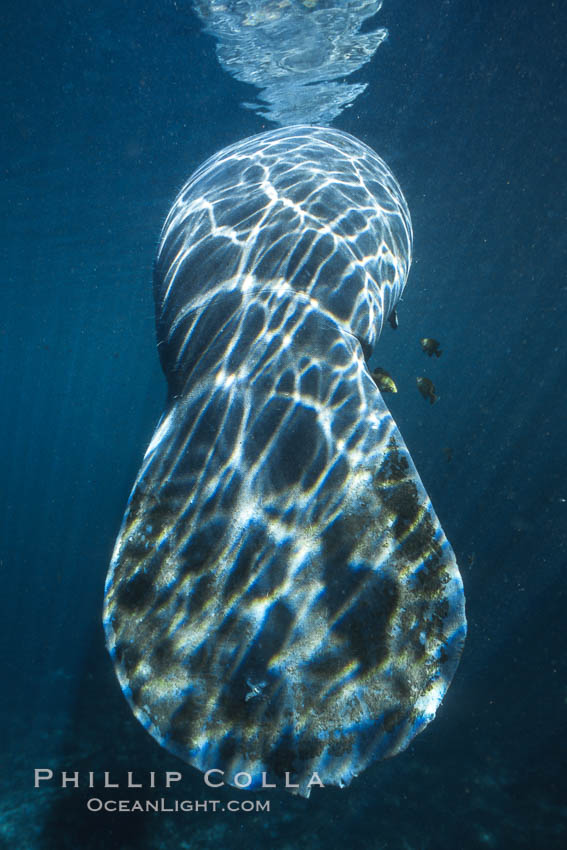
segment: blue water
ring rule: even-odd
[[[459,561],[465,585],[469,633],[463,659],[436,719],[404,754],[368,769],[348,790],[315,790],[308,802],[278,790],[260,795],[271,802],[270,813],[117,814],[87,812],[88,789],[33,788],[34,768],[112,772],[182,770],[185,799],[256,799],[230,789],[210,794],[198,773],[159,749],[132,717],[114,678],[100,623],[104,578],[127,497],[164,402],[165,388],[155,349],[151,275],[160,227],[176,192],[196,166],[221,147],[273,126],[239,104],[254,99],[254,90],[224,73],[188,2],[19,4],[12,0],[1,7],[3,227],[0,303],[1,460],[0,574],[2,578],[0,848],[344,847],[399,848],[561,848],[567,845],[566,753],[565,566],[567,562],[566,316],[565,235],[566,64],[564,47],[567,25],[561,5],[504,1],[492,3],[387,0],[376,24],[389,27],[390,38],[354,78],[369,87],[334,124],[372,146],[395,171],[411,210],[415,235],[414,261],[395,332],[386,329],[373,359],[393,375],[400,391],[387,399]],[[415,375],[433,377],[441,401],[431,407],[417,393]],[[443,357],[429,361],[418,346],[422,335],[441,340]],[[99,787],[96,797],[118,796]]]

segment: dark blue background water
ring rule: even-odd
[[[566,748],[565,570],[567,565],[566,246],[566,23],[561,3],[386,0],[377,22],[390,28],[390,39],[356,77],[369,88],[335,124],[373,146],[394,169],[410,205],[415,233],[415,259],[400,314],[400,329],[380,340],[374,360],[394,375],[400,393],[387,399],[462,567],[470,630],[461,666],[434,723],[399,758],[371,767],[348,790],[315,792],[307,803],[280,791],[264,795],[273,810],[259,815],[199,814],[93,815],[84,808],[88,791],[33,790],[33,769],[184,771],[183,797],[210,799],[198,773],[159,750],[128,712],[104,649],[100,615],[105,573],[129,490],[165,397],[154,341],[151,272],[160,226],[174,195],[194,167],[223,146],[269,127],[262,119],[238,106],[253,93],[219,69],[211,37],[203,35],[186,2],[17,3],[2,4],[2,266],[0,318],[1,444],[0,575],[2,579],[1,656],[2,664],[0,846],[12,848],[246,847],[551,848],[567,846]],[[415,375],[433,377],[441,399],[433,408],[418,395]],[[417,343],[425,334],[442,340],[443,358],[428,362]],[[223,800],[251,797],[229,790]]]

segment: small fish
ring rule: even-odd
[[[440,348],[440,343],[436,340],[432,338],[424,338],[420,340],[420,343],[423,351],[430,357],[434,355],[438,358],[441,356],[442,352]]]
[[[452,461],[453,457],[453,448],[451,447],[444,447],[443,449],[446,459],[448,463]]]
[[[432,405],[439,399],[435,391],[435,387],[432,381],[425,377],[417,377],[416,381],[420,392],[424,399],[428,399]]]
[[[386,371],[379,367],[377,367],[371,374],[372,377],[378,389],[384,392],[388,392],[397,393],[397,387],[393,379]]]
[[[398,327],[399,325],[398,315],[397,314],[397,310],[394,308],[391,312],[388,319],[390,325],[395,331]]]
[[[245,696],[245,702],[256,697],[261,696],[263,689],[266,687],[267,683],[266,681],[261,681],[257,683],[253,683],[251,679],[247,678],[246,681],[247,686],[251,689],[249,691]]]

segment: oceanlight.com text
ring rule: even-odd
[[[122,813],[147,812],[170,813],[178,812],[185,813],[236,812],[241,813],[254,812],[270,812],[270,800],[231,800],[222,802],[218,800],[166,800],[165,798],[142,800],[114,799],[104,800],[94,797],[88,799],[86,805],[89,812],[105,812]]]

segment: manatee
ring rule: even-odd
[[[107,577],[103,615],[107,643],[121,687],[136,717],[159,744],[200,770],[221,769],[228,784],[244,771],[252,788],[289,779],[307,797],[315,774],[323,785],[345,786],[372,762],[400,753],[433,718],[456,669],[466,633],[463,586],[455,558],[399,431],[371,375],[368,360],[404,289],[411,261],[412,229],[407,204],[390,169],[369,147],[341,131],[300,125],[263,133],[223,149],[200,167],[183,188],[163,225],[154,282],[158,351],[167,382],[166,408],[150,442],[128,502]]]

